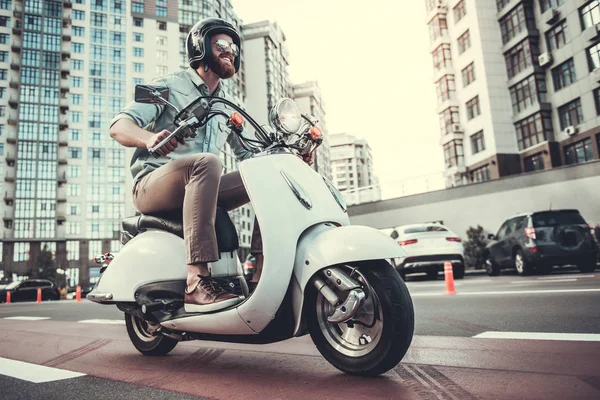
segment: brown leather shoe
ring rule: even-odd
[[[198,275],[200,279],[194,288],[190,292],[186,286],[184,298],[184,308],[186,312],[208,312],[226,308],[239,303],[242,299],[236,295],[225,291],[215,280],[209,277]]]

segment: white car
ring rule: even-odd
[[[461,238],[445,226],[438,223],[426,223],[400,226],[393,229],[390,234],[406,252],[407,256],[396,267],[403,278],[409,273],[426,272],[429,279],[436,279],[439,271],[443,271],[445,262],[451,262],[453,267],[453,275],[455,279],[463,279],[465,270],[464,263],[464,249]]]

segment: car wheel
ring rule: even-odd
[[[499,266],[495,263],[493,261],[491,258],[490,254],[486,254],[485,259],[485,269],[489,276],[497,276],[500,274],[500,270]]]
[[[583,262],[578,264],[578,269],[583,273],[588,273],[592,272],[596,269],[597,265],[595,259],[591,261]]]
[[[523,252],[521,249],[517,249],[516,251],[513,259],[515,268],[518,274],[522,276],[529,275],[531,272],[532,267],[529,262],[525,259]]]
[[[465,267],[463,263],[459,263],[461,264],[457,264],[453,265],[453,278],[456,279],[463,279],[465,274]]]

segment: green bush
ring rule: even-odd
[[[482,227],[479,224],[476,228],[470,227],[467,231],[467,240],[463,241],[465,260],[465,267],[472,269],[483,269],[485,260],[484,257],[484,250],[489,241],[486,233]]]

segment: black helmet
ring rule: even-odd
[[[210,41],[211,37],[216,34],[223,33],[229,35],[241,51],[241,40],[239,35],[234,26],[223,19],[217,18],[208,18],[200,21],[194,25],[188,34],[186,44],[186,51],[189,63],[192,66],[210,56],[212,47]],[[234,64],[236,73],[240,66],[240,55],[235,57]]]

